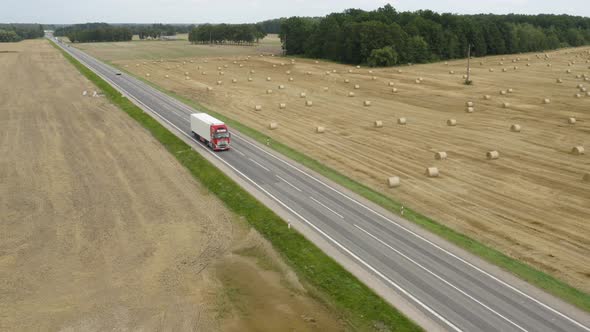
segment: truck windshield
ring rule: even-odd
[[[229,132],[225,132],[223,133],[216,133],[214,134],[214,138],[229,138],[230,136]]]

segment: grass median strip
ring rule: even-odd
[[[301,280],[310,285],[314,295],[330,304],[354,330],[366,330],[387,329],[391,331],[421,331],[422,329],[387,303],[380,297],[299,233],[289,228],[282,219],[247,192],[198,153],[191,150],[189,145],[176,136],[126,98],[113,87],[58,46],[51,42],[82,74],[96,85],[112,103],[118,106],[150,132],[170,152],[176,157],[178,161],[190,171],[192,175],[217,196],[236,214],[242,216],[259,232],[267,239],[297,273]]]
[[[525,263],[510,257],[471,238],[433,220],[405,206],[404,211],[404,218],[409,220],[464,249],[510,272],[520,278],[590,313],[590,295],[583,292]],[[270,148],[299,163],[369,200],[396,214],[400,214],[401,204],[382,194],[366,186],[361,184],[280,142],[271,139]],[[268,136],[214,111],[210,110],[194,101],[170,91],[166,90],[155,84],[140,77],[133,75],[138,79],[192,107],[206,112],[224,121],[229,125],[244,134],[262,144],[266,144]],[[123,68],[111,63],[119,69],[124,70]]]

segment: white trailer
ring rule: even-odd
[[[194,136],[206,144],[214,150],[225,150],[229,149],[230,143],[230,134],[228,129],[224,122],[213,117],[205,113],[193,113],[190,117],[191,130]]]

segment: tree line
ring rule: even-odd
[[[163,24],[160,23],[156,24],[129,24],[121,25],[130,28],[134,35],[138,35],[141,40],[150,38],[155,39],[159,38],[162,36],[173,36],[179,33],[188,33],[195,25],[181,24]]]
[[[38,24],[0,24],[0,42],[16,42],[20,41],[24,39],[29,39],[40,38],[44,36],[44,29],[42,25]]]
[[[219,44],[251,44],[258,41],[266,36],[265,32],[261,30],[260,26],[255,24],[204,24],[194,27],[189,33],[189,41],[192,43],[197,43],[204,44],[208,43]]]
[[[562,47],[586,45],[590,43],[590,18],[564,15],[495,15],[489,14],[473,15],[441,14],[426,10],[411,12],[397,12],[390,4],[373,11],[350,9],[340,13],[333,13],[321,18],[291,17],[281,21],[280,36],[286,55],[302,55],[307,57],[322,58],[352,64],[366,63],[375,66],[389,66],[404,63],[419,63],[465,57],[469,46],[473,55],[479,56],[548,50]]]
[[[86,23],[84,24],[78,24],[62,27],[55,30],[54,34],[57,36],[66,36],[72,42],[82,43],[91,42],[105,42],[128,41],[132,40],[133,34],[129,28],[120,26],[113,26],[106,23]]]

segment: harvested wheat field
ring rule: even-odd
[[[313,299],[265,241],[236,216],[229,212],[217,198],[208,192],[145,130],[124,113],[110,104],[99,93],[93,98],[95,88],[46,41],[35,40],[11,44],[0,44],[0,179],[0,331],[98,331],[117,330],[212,331],[343,330],[341,322],[326,308]]]
[[[472,59],[471,86],[463,85],[466,60],[380,69],[359,68],[320,61],[264,56],[220,56],[171,58],[155,61],[109,59],[122,68],[258,130],[387,195],[450,227],[551,274],[585,291],[590,292],[590,210],[590,184],[582,176],[590,171],[590,153],[575,155],[572,151],[575,146],[590,147],[590,68],[588,47],[538,54],[525,54]],[[387,182],[391,176],[400,176],[400,185],[390,189]],[[99,52],[85,44],[84,48],[97,57],[110,52],[104,48]],[[438,167],[438,177],[428,177],[424,171],[429,167]],[[142,56],[146,60],[163,51],[155,47]],[[436,152],[446,152],[446,158],[435,159]],[[273,120],[279,127],[272,131],[268,125]],[[191,46],[202,50],[208,46]]]

